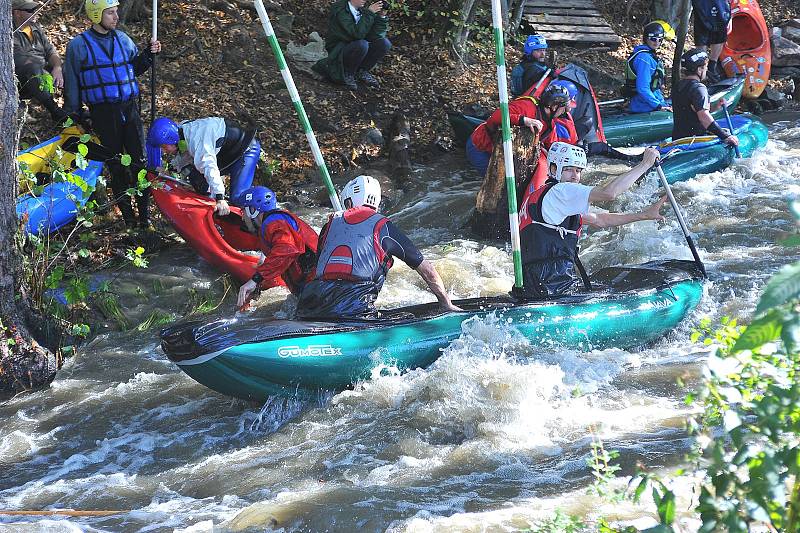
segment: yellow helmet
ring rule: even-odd
[[[98,24],[102,21],[102,12],[106,9],[121,5],[118,0],[85,0],[85,8],[87,16],[93,23]]]
[[[661,20],[656,20],[653,22],[660,24],[664,30],[665,34],[665,39],[671,41],[676,38],[676,34],[674,29],[667,21]]]

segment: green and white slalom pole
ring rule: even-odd
[[[342,207],[332,181],[307,115],[305,111],[295,84],[287,65],[282,51],[276,37],[262,0],[255,0],[255,6],[271,48],[276,58],[279,68],[304,132],[307,138],[316,163],[328,192],[331,203],[335,211],[342,211]]]
[[[504,41],[500,0],[492,0],[492,18],[496,55],[497,77],[500,107],[502,116],[501,124],[504,156],[505,178],[508,201],[508,212],[511,236],[512,253],[516,288],[522,288],[522,268],[520,247],[519,224],[517,209],[515,175],[513,149],[508,102],[508,93],[504,51]]]

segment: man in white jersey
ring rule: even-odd
[[[605,184],[597,186],[588,186],[579,183],[583,169],[587,166],[585,152],[582,148],[562,142],[555,142],[548,152],[548,179],[542,187],[527,193],[520,208],[520,234],[523,269],[523,296],[527,298],[543,298],[556,297],[574,290],[577,280],[575,270],[580,232],[584,222],[599,228],[618,226],[641,220],[664,220],[659,211],[666,200],[665,196],[640,212],[626,213],[589,213],[589,204],[614,200],[628,189],[651,168],[659,156],[659,152],[653,148],[646,149],[641,163],[629,171]]]

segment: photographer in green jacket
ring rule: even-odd
[[[326,49],[329,55],[317,62],[313,67],[315,71],[326,76],[332,81],[343,85],[351,90],[358,90],[357,80],[373,88],[379,87],[379,82],[369,71],[384,57],[391,47],[391,43],[386,37],[388,26],[387,3],[379,0],[374,2],[365,8],[366,0],[337,0],[331,7],[328,20],[328,31],[326,37]]]

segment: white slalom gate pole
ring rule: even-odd
[[[500,0],[492,0],[492,10],[493,30],[496,54],[497,76],[499,100],[502,117],[501,121],[505,172],[505,178],[508,201],[508,213],[511,236],[512,254],[516,287],[522,288],[522,269],[518,218],[516,196],[516,188],[513,149],[508,102],[508,93],[504,51],[504,41]]]
[[[157,56],[153,54],[152,58],[150,86],[151,98],[151,110],[150,114],[151,124],[154,122],[156,113],[156,78]],[[158,40],[158,0],[153,0],[152,5],[152,40]]]

